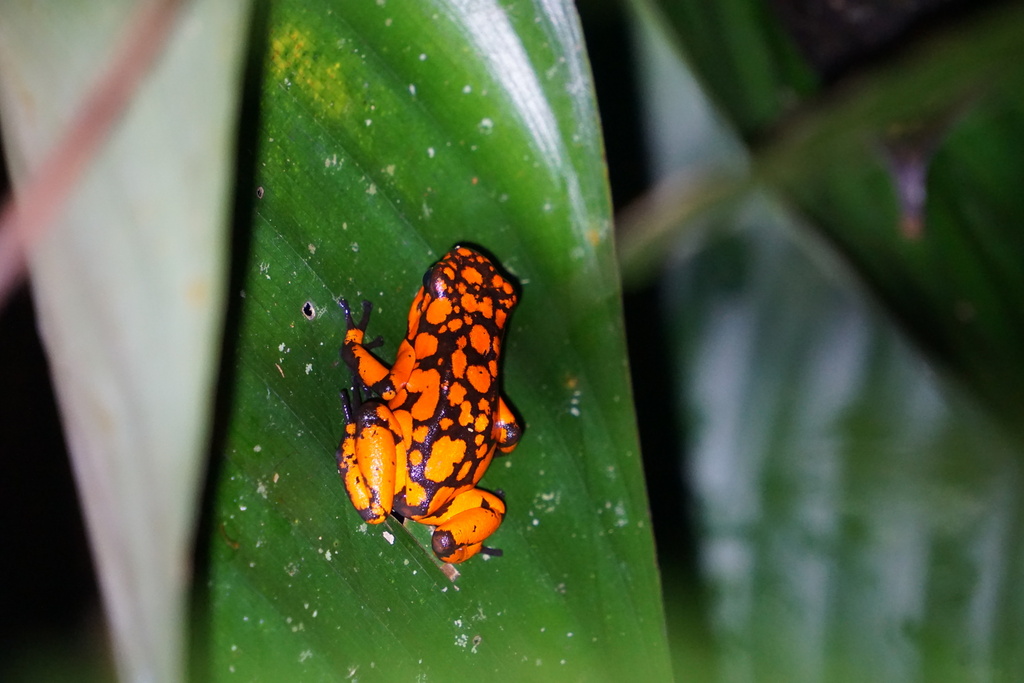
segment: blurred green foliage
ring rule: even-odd
[[[710,7],[694,1],[635,2],[641,54],[661,47],[660,70],[644,71],[643,98],[663,109],[648,131],[655,166],[673,155],[672,141],[725,140],[695,161],[672,165],[650,194],[623,214],[620,248],[631,283],[653,274],[671,347],[680,473],[695,498],[697,586],[685,565],[663,565],[677,676],[694,666],[724,680],[1013,680],[1023,653],[1014,635],[1024,615],[1024,596],[1013,579],[1021,570],[1019,483],[1024,264],[1018,228],[1024,215],[1020,191],[1024,15],[1016,4],[997,5],[945,24],[925,24],[905,41],[834,78],[803,64],[777,16],[764,4],[739,0]],[[710,633],[706,648],[694,649],[695,634]]]

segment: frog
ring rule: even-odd
[[[372,352],[383,344],[382,339],[365,340],[372,304],[363,300],[361,317],[357,322],[346,299],[337,301],[345,313],[346,330],[340,355],[353,374],[352,394],[341,392],[345,427],[336,455],[338,471],[353,506],[367,524],[381,524],[392,514],[432,527],[431,550],[442,563],[458,564],[478,554],[501,555],[501,551],[483,544],[499,528],[507,511],[503,495],[477,487],[493,458],[513,451],[520,439],[523,427],[500,390],[504,333],[518,301],[517,288],[489,256],[474,247],[458,243],[427,271],[410,307],[406,337],[399,344],[394,361],[389,367]]]

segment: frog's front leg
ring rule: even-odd
[[[483,550],[483,541],[495,532],[502,522],[506,509],[504,502],[497,495],[479,488],[474,488],[455,496],[441,512],[430,517],[416,519],[421,523],[436,525],[432,538],[432,549],[437,557],[447,563],[461,563]],[[492,554],[500,554],[499,550]]]
[[[371,350],[383,345],[383,339],[378,337],[368,342],[364,341],[367,327],[372,309],[372,303],[366,300],[362,301],[362,314],[359,321],[355,322],[348,302],[344,298],[337,300],[344,313],[346,324],[346,332],[341,350],[342,359],[362,384],[388,402],[396,395],[396,389],[391,377],[391,369],[372,354]]]
[[[342,397],[346,423],[345,432],[336,454],[339,473],[353,505],[362,518],[368,523],[375,524],[383,522],[391,512],[396,486],[396,449],[402,440],[401,429],[392,411],[380,400],[370,400],[362,403],[353,409],[347,394],[343,392]]]

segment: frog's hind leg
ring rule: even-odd
[[[506,511],[504,502],[496,495],[482,489],[474,488],[457,495],[449,504],[440,515],[417,520],[423,523],[437,525],[432,535],[432,549],[437,557],[447,563],[460,563],[484,550],[485,554],[499,554],[500,551],[483,548],[483,541],[495,532],[501,523]]]
[[[347,392],[341,392],[346,423],[345,432],[336,454],[339,473],[353,505],[362,518],[368,523],[377,524],[384,521],[392,509],[395,490],[396,466],[396,445],[400,440],[400,429],[392,411],[382,401],[374,400],[360,402],[354,409]],[[357,388],[356,401],[360,400]]]

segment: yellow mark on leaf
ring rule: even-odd
[[[309,98],[321,112],[339,115],[344,111],[349,100],[344,81],[341,77],[342,65],[338,58],[344,56],[340,49],[333,46],[315,44],[314,38],[308,33],[294,26],[286,25],[275,31],[270,40],[269,69],[275,80],[282,81],[289,86],[293,94]]]

